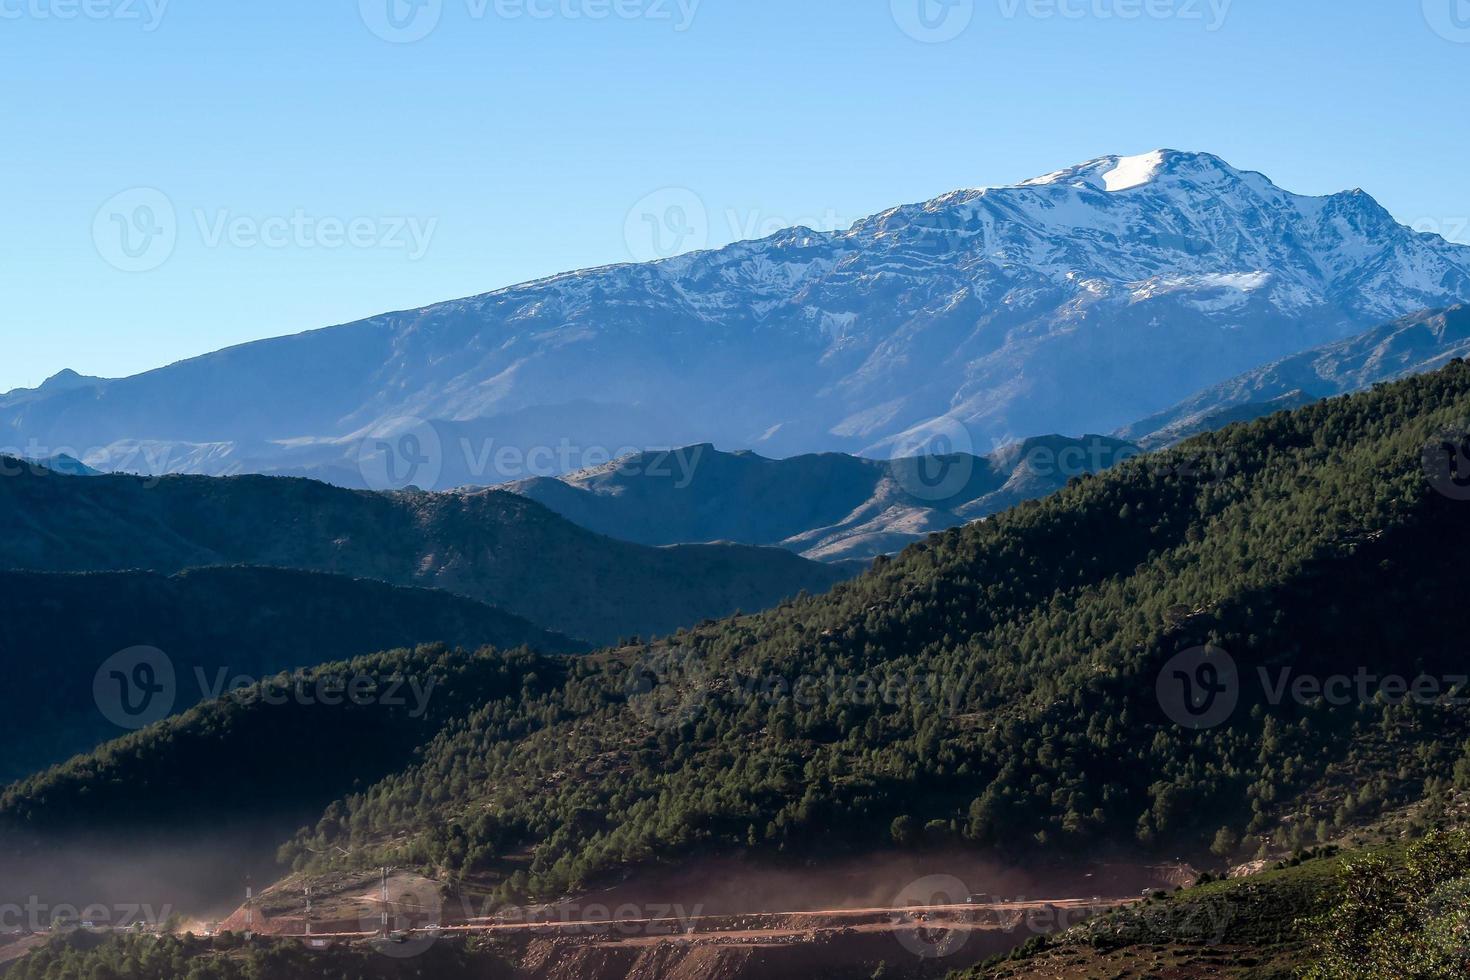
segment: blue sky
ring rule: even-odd
[[[0,242],[0,390],[35,384],[63,367],[117,377],[236,343],[475,293],[572,268],[649,257],[650,250],[718,243],[796,223],[828,227],[955,188],[1012,182],[1108,153],[1135,153],[1162,146],[1212,151],[1306,194],[1363,186],[1404,221],[1470,241],[1470,133],[1463,124],[1470,81],[1470,0],[412,0],[185,0],[0,0],[0,189],[4,204]],[[656,243],[643,213],[684,219]]]

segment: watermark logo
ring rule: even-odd
[[[895,670],[880,674],[832,671],[784,676],[776,673],[750,674],[736,670],[726,674],[712,671],[695,650],[685,647],[645,649],[630,665],[622,683],[627,705],[635,716],[654,728],[676,727],[699,718],[716,695],[726,707],[744,708],[756,703],[769,709],[787,703],[804,712],[820,706],[843,705],[879,711],[919,708],[949,719],[959,715],[975,679],[970,673],[957,678]]]
[[[1295,672],[1291,667],[1279,668],[1274,674],[1265,667],[1257,667],[1258,680],[1266,701],[1275,708],[1289,700],[1298,705],[1321,703],[1334,707],[1378,703],[1393,705],[1408,703],[1423,706],[1463,708],[1470,705],[1470,675],[1438,675],[1420,674],[1413,677],[1397,674],[1378,674],[1361,665],[1353,675],[1340,673],[1326,676]]]
[[[1229,653],[1217,647],[1207,645],[1186,650],[1171,658],[1158,675],[1156,686],[1157,699],[1166,716],[1180,727],[1196,731],[1217,727],[1231,717],[1239,702],[1241,687],[1237,665]]]
[[[443,0],[359,0],[359,8],[362,21],[374,35],[389,43],[408,44],[422,40],[434,31],[440,22],[443,11]]]
[[[611,19],[668,23],[677,34],[687,32],[692,26],[702,0],[467,0],[468,15],[475,20],[486,18],[488,11],[501,20],[518,20],[524,18],[535,20],[605,21]]]
[[[373,896],[366,904],[359,920],[361,932],[379,934],[372,947],[383,955],[397,959],[410,959],[426,953],[440,939],[443,910],[443,898],[434,882],[417,879],[407,882],[401,882],[390,879],[382,893]]]
[[[126,441],[83,449],[75,446],[49,446],[32,438],[23,446],[0,446],[0,477],[60,475],[65,478],[75,478],[87,471],[76,471],[77,463],[99,473],[129,474],[140,478],[142,486],[149,489],[157,486],[161,477],[173,471],[177,467],[182,471],[187,468],[187,459],[175,458],[171,444],[146,441]],[[218,475],[233,475],[241,466],[233,463]]]
[[[328,673],[300,668],[263,677],[233,673],[229,666],[213,667],[195,666],[184,679],[193,681],[192,689],[182,683],[170,656],[151,646],[136,646],[113,655],[98,668],[93,681],[94,700],[101,714],[120,728],[137,730],[167,718],[177,707],[230,698],[241,704],[288,705],[331,708],[376,706],[404,710],[408,718],[417,720],[426,716],[439,682],[434,676],[398,673]]]
[[[95,215],[92,230],[93,241],[99,255],[109,264],[122,272],[137,273],[151,271],[163,265],[172,255],[177,244],[178,230],[177,214],[170,198],[160,190],[140,187],[123,191],[104,203]]]
[[[609,20],[660,22],[670,24],[676,33],[686,33],[692,26],[702,0],[463,0],[463,14],[471,23],[492,19],[503,21],[546,21],[555,20],[599,22]],[[385,41],[397,44],[410,44],[425,39],[439,27],[444,15],[444,0],[359,0],[360,17],[371,33]]]
[[[705,203],[697,193],[687,188],[673,187],[658,190],[644,197],[631,208],[625,220],[624,236],[628,252],[635,262],[648,262],[706,248],[710,242],[710,219]]]
[[[407,675],[396,673],[374,674],[362,672],[347,674],[310,672],[302,669],[265,678],[259,678],[244,674],[231,677],[229,667],[218,668],[211,673],[200,667],[195,667],[193,673],[199,696],[204,700],[214,700],[230,697],[242,703],[254,701],[275,707],[291,704],[306,707],[340,708],[346,706],[404,708],[409,719],[418,720],[427,714],[438,680],[431,676]]]
[[[193,210],[194,222],[204,247],[211,249],[226,247],[244,250],[260,248],[334,251],[340,249],[402,251],[410,262],[417,262],[427,254],[438,225],[438,218],[423,219],[405,216],[373,217],[361,215],[346,219],[312,214],[303,208],[296,208],[290,214],[261,217],[239,214],[225,208],[210,212],[200,209]]]
[[[1362,665],[1353,673],[1322,675],[1299,671],[1293,666],[1276,667],[1257,666],[1250,679],[1252,697],[1273,709],[1289,703],[1299,706],[1324,705],[1333,708],[1377,704],[1463,709],[1470,705],[1470,674],[1417,675],[1379,674]],[[1187,650],[1171,659],[1157,677],[1157,696],[1164,713],[1180,727],[1197,731],[1217,727],[1230,719],[1239,705],[1247,679],[1228,652],[1212,645]]]
[[[700,192],[681,186],[662,188],[644,196],[626,212],[624,230],[625,247],[631,260],[638,263],[657,261],[731,242],[759,241],[779,236],[798,241],[832,236],[854,226],[856,219],[831,207],[807,212],[785,212],[748,204],[713,210]],[[834,316],[840,323],[856,316]]]
[[[1207,32],[1217,32],[1225,26],[1234,0],[998,0],[1002,17],[1010,21],[1023,16],[1033,20],[1062,19],[1076,21],[1088,19],[1103,21],[1171,20],[1202,23]]]
[[[122,729],[139,730],[162,720],[172,713],[177,693],[175,669],[171,660],[163,651],[147,646],[137,646],[119,652],[110,657],[98,668],[93,681],[94,700],[99,710],[108,721]]]
[[[1425,445],[1422,455],[1422,461],[1425,474],[1434,490],[1449,499],[1457,501],[1470,501],[1470,425],[1463,425],[1459,428],[1442,432]]]
[[[661,647],[643,653],[632,663],[622,686],[626,702],[636,717],[651,727],[658,729],[677,728],[700,717],[704,713],[711,690],[711,675],[696,651],[686,647]]]
[[[37,896],[30,896],[24,904],[16,903],[0,904],[0,934],[18,931],[33,934],[49,931],[65,931],[78,929],[144,932],[156,932],[163,928],[175,912],[170,904],[159,907],[141,903],[123,903],[79,905],[45,903]]]
[[[1417,233],[1437,236],[1449,242],[1461,244],[1470,244],[1470,217],[1425,217],[1416,219],[1408,223],[1410,228]]]
[[[462,463],[464,474],[478,484],[494,484],[536,477],[556,477],[579,470],[598,469],[616,463],[616,471],[626,477],[666,480],[677,490],[686,489],[694,481],[704,446],[679,448],[626,446],[614,450],[604,446],[575,444],[564,437],[557,446],[543,445],[524,447],[511,444],[497,445],[493,438],[478,441],[461,436],[446,457],[452,463]]]
[[[121,271],[137,273],[155,270],[172,258],[182,234],[198,235],[198,242],[203,248],[330,250],[342,249],[400,251],[413,263],[427,255],[438,226],[438,218],[357,215],[348,218],[314,214],[303,208],[295,208],[288,213],[263,216],[241,214],[227,208],[210,210],[195,207],[190,214],[191,222],[182,222],[170,196],[155,188],[134,188],[122,192],[105,202],[93,218],[92,236],[97,252],[106,262]]]
[[[1424,907],[1425,921],[1423,934],[1427,945],[1437,959],[1462,966],[1470,959],[1470,878],[1459,878],[1438,887],[1427,899]]]
[[[1423,11],[1426,22],[1435,33],[1446,40],[1460,44],[1470,44],[1470,0],[1423,0]]]
[[[144,33],[151,33],[160,28],[170,0],[0,0],[0,20],[72,21],[76,20],[134,22],[140,25]]]
[[[973,442],[968,429],[962,422],[949,415],[932,420],[903,434],[894,445],[889,468],[891,474],[903,491],[918,500],[936,502],[951,499],[965,489],[973,475],[976,460],[973,451]]]
[[[1083,439],[1058,445],[1040,443],[1027,450],[1021,460],[1021,465],[1036,476],[1055,479],[1069,479],[1102,472],[1141,455],[1144,451],[1136,446],[1096,436],[1088,436]],[[1182,465],[1174,469],[1181,475],[1186,475],[1186,467]]]
[[[975,13],[975,0],[891,0],[890,6],[893,19],[902,31],[911,38],[922,43],[935,44],[951,41],[959,37],[971,26]]]
[[[802,674],[788,677],[777,674],[749,675],[738,672],[720,676],[718,685],[721,695],[737,705],[760,704],[770,706],[788,703],[805,710],[824,705],[845,705],[880,710],[920,707],[946,718],[957,717],[974,681],[973,673],[952,679],[933,674],[892,670],[881,674],[830,671],[824,674]]]
[[[1130,907],[1120,910],[1118,914],[1096,917],[1082,927],[1090,936],[1104,938],[1110,943],[1121,945],[1140,945],[1165,941],[1217,945],[1225,941],[1236,916],[1235,903],[1211,898],[1178,903],[1162,902]]]
[[[940,959],[955,955],[969,942],[970,930],[928,923],[933,908],[965,905],[969,898],[969,889],[963,881],[953,875],[931,875],[909,883],[894,898],[890,906],[897,910],[913,909],[908,914],[912,919],[911,927],[896,929],[894,934],[900,944],[913,955],[925,959]]]
[[[442,442],[433,425],[421,419],[410,417],[401,417],[380,422],[358,444],[358,469],[365,483],[370,489],[381,491],[399,491],[414,487],[428,488],[436,485],[442,472],[444,460]]]
[[[493,911],[488,900],[476,914],[468,901],[462,904],[466,921],[492,923],[496,926],[526,926],[561,936],[642,937],[668,937],[683,946],[697,930],[704,913],[702,904],[687,907],[681,903],[627,903],[614,907],[601,903],[561,902],[554,904]]]

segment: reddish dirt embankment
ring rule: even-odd
[[[497,912],[464,895],[447,895],[437,882],[404,872],[390,875],[386,891],[389,928],[406,947],[467,940],[490,944],[528,980],[806,980],[839,969],[871,971],[883,963],[900,976],[919,970],[939,976],[1012,949],[1034,936],[1068,928],[1099,912],[1137,899],[1143,889],[1170,888],[1190,869],[1128,862],[1053,869],[999,867],[965,856],[883,855],[818,867],[773,869],[730,860],[642,876],[557,904]],[[228,918],[219,927],[274,936],[306,938],[306,888],[311,887],[310,935],[343,943],[383,942],[384,887],[378,875],[345,873],[325,878],[283,881]]]
[[[839,968],[871,970],[881,963],[903,967],[926,965],[938,973],[966,967],[1010,949],[1032,935],[1081,920],[1104,906],[1074,901],[895,909],[844,910],[773,915],[706,917],[688,922],[677,936],[632,934],[638,922],[610,923],[576,935],[569,924],[499,927],[492,933],[521,967],[527,980],[703,980],[773,980],[777,978],[806,978]]]

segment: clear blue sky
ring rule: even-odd
[[[1013,182],[1102,154],[1164,147],[1209,150],[1305,193],[1364,187],[1402,219],[1470,240],[1470,134],[1464,123],[1470,80],[1470,0],[926,0],[928,20],[916,17],[917,0],[698,0],[640,0],[414,0],[397,0],[392,21],[382,0],[166,0],[93,0],[0,0],[0,185],[1,389],[34,384],[63,367],[116,377],[231,344],[479,292],[563,270],[641,257],[640,200],[671,187],[653,200],[658,215],[675,203],[703,209],[709,223],[686,242],[715,244],[787,224],[831,225],[959,187]],[[175,218],[164,236],[156,195],[115,194],[152,187]]]

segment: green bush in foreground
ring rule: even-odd
[[[1316,962],[1306,973],[1307,980],[1435,980],[1470,976],[1470,833],[1433,832],[1411,847],[1401,868],[1376,855],[1350,861],[1340,874],[1341,903],[1311,924],[1318,935],[1315,945]]]

